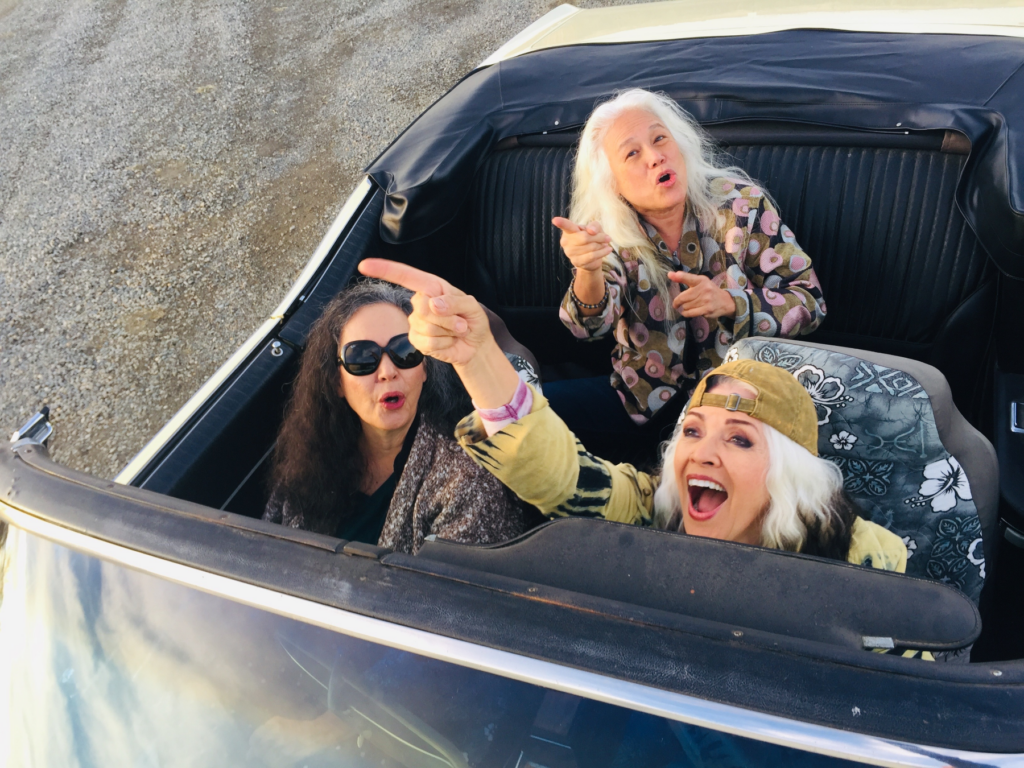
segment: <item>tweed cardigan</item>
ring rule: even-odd
[[[679,391],[686,398],[703,375],[719,365],[733,341],[753,335],[791,337],[812,333],[826,315],[826,306],[810,258],[799,246],[792,231],[780,219],[770,201],[760,189],[722,178],[712,181],[713,191],[725,197],[713,227],[705,231],[688,211],[678,249],[673,252],[649,223],[640,220],[665,269],[704,275],[730,294],[735,304],[735,317],[685,319],[678,316],[659,294],[644,265],[626,248],[607,256],[603,265],[609,300],[603,312],[594,316],[581,315],[569,288],[559,308],[559,318],[578,339],[597,339],[612,333],[615,339],[610,382],[634,422],[644,424]],[[679,285],[669,284],[669,300],[679,294]]]
[[[486,544],[497,543],[517,536],[524,531],[524,518],[521,503],[498,479],[470,459],[455,440],[442,434],[429,424],[421,422],[390,503],[378,545],[398,551],[416,553],[428,535],[465,544]],[[264,519],[300,529],[308,528],[302,514],[292,510],[287,502],[274,494],[264,513]]]

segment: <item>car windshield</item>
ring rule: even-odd
[[[107,563],[13,529],[7,541],[0,621],[0,700],[5,708],[0,743],[8,745],[8,763],[41,766],[326,766],[366,766],[567,768],[637,766],[844,766],[852,763],[772,745],[597,702],[360,640]]]

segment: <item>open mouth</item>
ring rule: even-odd
[[[658,177],[657,182],[658,185],[668,185],[675,180],[675,173],[671,171],[666,171]]]
[[[401,408],[404,404],[405,400],[405,396],[400,393],[394,392],[389,392],[380,398],[380,402],[385,409],[392,410]]]
[[[728,495],[723,486],[709,479],[697,478],[688,478],[689,514],[694,520],[707,520],[714,516],[727,499]]]

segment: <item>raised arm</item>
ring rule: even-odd
[[[492,335],[486,313],[475,299],[437,276],[400,263],[381,259],[366,259],[357,266],[362,274],[404,286],[415,293],[412,300],[414,310],[410,318],[409,341],[423,353],[452,364],[477,408],[492,409],[499,408],[510,402],[519,384],[519,377]]]
[[[586,340],[600,338],[610,331],[615,319],[621,315],[621,286],[625,285],[625,269],[620,264],[610,265],[607,257],[614,253],[610,238],[596,221],[583,226],[561,217],[555,217],[551,222],[562,231],[560,245],[573,267],[574,278],[562,301],[559,311],[560,320],[578,338]]]
[[[610,236],[603,232],[599,222],[594,222],[584,226],[562,217],[554,217],[551,223],[561,231],[560,245],[574,268],[574,281],[571,289],[581,305],[580,314],[587,317],[600,314],[603,307],[606,288],[602,267],[603,258],[612,252]]]
[[[414,291],[409,340],[424,353],[453,365],[478,409],[460,424],[456,437],[474,462],[486,469],[520,497],[550,516],[582,515],[644,525],[650,524],[655,479],[628,465],[613,465],[588,453],[540,394],[534,393],[530,412],[489,437],[478,410],[502,409],[511,404],[521,380],[492,337],[486,315],[476,300],[438,277],[403,264],[371,258],[360,263],[360,273],[398,284]]]

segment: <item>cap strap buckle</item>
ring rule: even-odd
[[[727,396],[724,408],[729,411],[738,411],[742,400],[740,395],[733,393]]]

